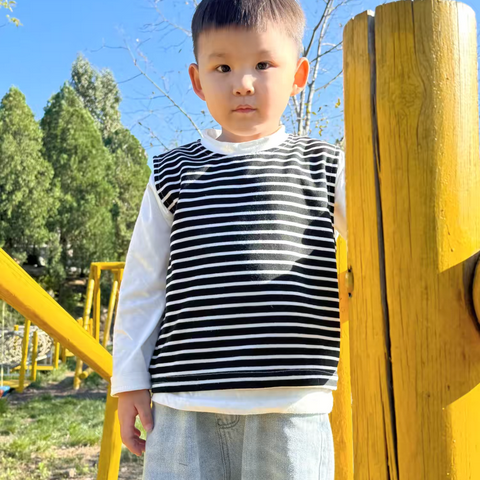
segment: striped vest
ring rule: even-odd
[[[157,194],[173,217],[166,285],[166,304],[160,320],[160,330],[149,368],[153,393],[248,388],[320,386],[336,390],[340,343],[339,299],[333,221],[337,167],[340,149],[320,140],[290,134],[276,147],[248,154],[225,155],[210,151],[198,140],[153,158]]]

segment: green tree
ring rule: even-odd
[[[114,161],[114,168],[113,181],[117,193],[112,211],[115,228],[115,248],[117,261],[124,261],[145,189],[151,172],[150,168],[147,164],[147,155],[137,138],[132,135],[128,129],[122,127],[114,132],[106,141],[106,146],[111,151]]]
[[[52,167],[42,156],[42,132],[26,102],[24,94],[17,87],[11,87],[0,103],[0,246],[19,260],[24,261],[28,253],[34,253],[35,247],[47,241],[49,234],[46,224],[49,215],[57,209],[55,194],[51,191]]]
[[[58,235],[61,252],[59,258],[65,275],[69,267],[74,267],[83,272],[89,268],[91,262],[112,260],[114,255],[114,231],[111,212],[115,193],[109,180],[112,170],[112,157],[104,145],[100,134],[90,113],[84,107],[78,96],[69,84],[65,83],[59,92],[51,97],[45,109],[45,113],[40,123],[44,133],[44,155],[54,169],[54,183],[60,192],[60,204],[52,223],[53,229]]]
[[[71,78],[71,84],[85,106],[93,116],[100,131],[105,145],[113,156],[113,167],[112,174],[109,178],[116,193],[112,212],[115,229],[115,250],[116,260],[120,261],[125,259],[126,254],[145,188],[151,172],[147,164],[148,156],[138,140],[121,124],[119,108],[121,97],[117,84],[111,71],[107,69],[98,72],[85,57],[79,55],[72,66]]]
[[[72,66],[71,73],[71,85],[81,99],[83,103],[94,119],[104,139],[108,138],[112,133],[122,127],[121,122],[121,115],[119,111],[119,107],[121,100],[121,95],[117,84],[111,71],[105,68],[100,71],[92,67],[89,61],[80,53]]]

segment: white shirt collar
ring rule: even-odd
[[[218,141],[217,139],[221,134],[221,130],[212,128],[208,128],[201,131],[202,136],[201,141],[202,145],[207,149],[216,153],[227,154],[242,154],[253,153],[277,146],[285,141],[289,135],[285,130],[285,125],[280,124],[279,130],[265,137],[245,142],[238,143]]]

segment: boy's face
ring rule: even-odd
[[[194,90],[199,97],[205,101],[212,116],[222,127],[222,133],[218,140],[239,143],[261,138],[277,131],[279,127],[279,122],[291,96],[302,91],[308,79],[309,65],[305,57],[297,60],[296,47],[294,41],[273,25],[264,32],[259,33],[242,28],[214,29],[200,34],[198,44],[198,64],[190,64],[189,73]],[[239,105],[249,104],[254,110],[247,112],[235,111]]]

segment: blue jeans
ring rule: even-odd
[[[154,402],[152,408],[154,427],[151,432],[147,433],[144,460],[143,480],[334,480],[334,456],[333,437],[328,414],[284,414],[278,413],[242,415],[184,411],[171,408]]]

